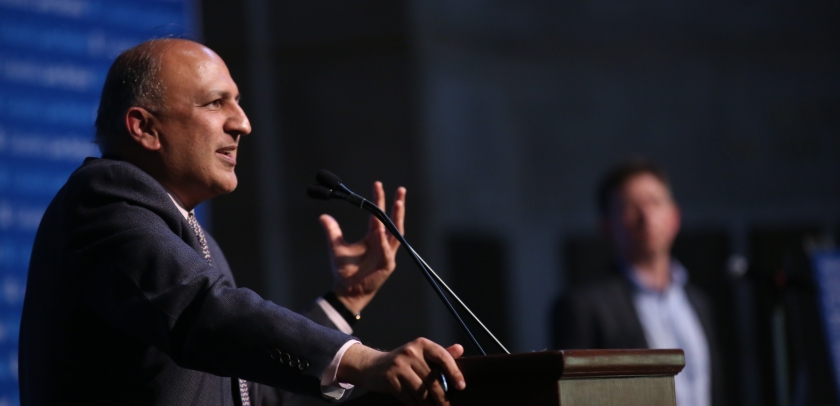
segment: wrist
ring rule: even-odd
[[[364,372],[372,362],[375,357],[381,353],[381,352],[366,346],[358,342],[358,345],[351,345],[346,351],[341,359],[337,370],[336,377],[337,381],[358,385],[363,385],[363,380]]]

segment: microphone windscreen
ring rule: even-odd
[[[323,169],[317,172],[316,178],[317,182],[322,185],[330,189],[336,189],[341,182],[340,178],[331,172],[325,169]]]
[[[330,200],[332,196],[331,195],[331,190],[323,186],[317,185],[310,185],[307,190],[307,195],[311,198],[323,200]]]

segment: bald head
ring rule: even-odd
[[[129,140],[125,122],[125,113],[131,107],[142,107],[155,113],[165,109],[165,86],[159,74],[161,70],[163,56],[173,47],[187,47],[206,48],[199,44],[185,39],[163,38],[146,41],[121,53],[112,64],[105,81],[100,100],[96,122],[96,136],[95,140],[103,154],[117,153],[121,145]]]

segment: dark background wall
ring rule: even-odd
[[[383,181],[390,200],[398,184],[409,188],[407,231],[417,241],[423,232],[423,208],[416,150],[417,135],[413,91],[413,61],[402,4],[316,2],[304,4],[263,2],[250,7],[264,7],[253,16],[255,10],[225,2],[205,2],[205,41],[227,61],[244,94],[242,104],[251,117],[255,130],[243,145],[240,163],[240,190],[213,203],[213,226],[232,261],[241,261],[242,283],[294,308],[304,306],[331,287],[332,279],[324,235],[317,220],[321,213],[331,213],[341,224],[348,242],[363,238],[369,218],[358,209],[335,202],[327,203],[308,199],[304,192],[318,170],[325,167],[341,176],[345,184],[368,196],[374,180]],[[419,272],[409,266],[410,258],[399,256],[400,267],[378,298],[364,313],[365,322],[359,325],[356,332],[372,345],[385,348],[395,347],[426,332],[425,282]],[[269,71],[260,79],[250,65],[259,57]],[[274,231],[270,228],[281,228],[274,247],[259,241]],[[258,24],[261,17],[271,22],[249,37],[249,24]],[[264,207],[268,194],[263,189],[272,189],[279,206]],[[265,185],[263,175],[271,170],[276,183]],[[208,28],[231,23],[231,29],[215,30]],[[271,214],[273,224],[268,224],[260,213]],[[258,91],[264,98],[250,97]],[[268,121],[272,128],[259,126]]]
[[[383,180],[390,195],[398,184],[408,187],[408,238],[435,269],[460,289],[473,308],[516,351],[540,350],[548,346],[548,311],[555,296],[610,255],[598,240],[593,188],[599,177],[615,161],[645,155],[668,168],[685,221],[678,254],[689,265],[693,279],[715,296],[732,372],[730,394],[734,404],[769,405],[776,401],[768,319],[778,296],[759,276],[796,268],[788,258],[804,255],[803,240],[830,241],[840,224],[840,3],[836,1],[612,1],[344,1],[276,2],[253,0],[240,3],[203,0],[204,41],[227,61],[256,130],[242,145],[237,192],[213,201],[213,228],[241,282],[287,306],[302,306],[331,286],[329,265],[317,215],[329,211],[344,227],[348,239],[362,238],[368,217],[347,205],[309,201],[303,192],[319,168],[330,168],[355,190],[366,193],[374,180]],[[400,256],[398,271],[366,312],[356,334],[375,346],[391,348],[421,334],[446,343],[461,338],[408,258]],[[792,378],[790,391],[806,404],[827,404],[824,385],[811,371],[805,385]],[[781,301],[805,313],[813,291],[800,290]],[[733,277],[727,271],[734,255],[753,264],[749,277]],[[811,353],[794,357],[794,369],[823,371]],[[797,327],[819,336],[816,322]],[[783,246],[797,253],[773,257]]]

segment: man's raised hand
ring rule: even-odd
[[[324,214],[319,219],[326,234],[332,260],[335,283],[334,293],[351,312],[360,313],[395,269],[396,265],[395,257],[400,243],[385,227],[379,220],[371,216],[367,235],[360,241],[353,243],[345,241],[342,231],[337,221],[331,216]],[[405,201],[406,189],[400,186],[395,193],[391,217],[400,232],[404,234]],[[385,193],[381,182],[375,182],[373,187],[374,201],[381,209],[385,208]]]

